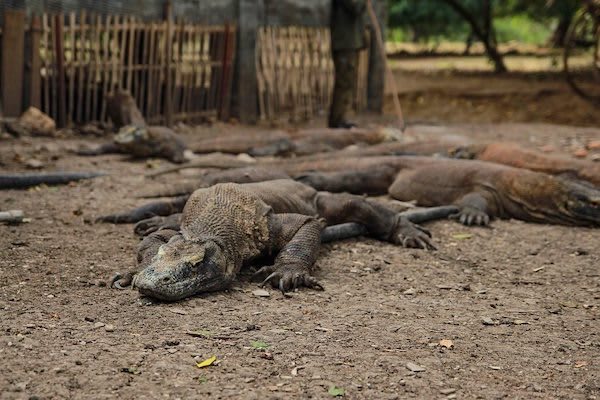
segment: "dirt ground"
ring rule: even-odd
[[[148,182],[141,174],[161,162],[132,161],[118,155],[84,158],[63,151],[87,141],[82,138],[54,139],[3,139],[0,145],[2,170],[24,170],[22,160],[36,158],[47,164],[49,169],[104,170],[109,176],[60,187],[39,187],[25,191],[0,191],[0,209],[23,209],[31,222],[17,226],[0,226],[0,399],[109,398],[150,398],[173,399],[202,398],[331,398],[340,387],[348,398],[388,399],[409,398],[528,398],[600,399],[600,234],[599,230],[523,223],[519,221],[494,221],[490,228],[467,228],[448,220],[428,224],[439,250],[432,252],[402,248],[369,239],[355,239],[323,246],[315,275],[327,289],[322,292],[304,289],[285,297],[270,288],[270,297],[258,297],[252,293],[258,287],[246,273],[231,290],[170,304],[149,302],[130,289],[122,291],[99,286],[99,282],[133,265],[136,242],[131,225],[93,224],[87,222],[96,216],[144,203],[134,194],[181,178],[175,176]],[[552,119],[536,123],[518,123],[522,118],[502,121],[473,116],[472,110],[457,106],[436,108],[426,100],[424,110],[405,100],[409,120],[435,122],[410,129],[431,134],[460,133],[480,138],[506,138],[537,147],[552,145],[558,152],[569,152],[592,139],[600,139],[600,129],[592,128],[600,113],[569,123],[585,127],[551,125]],[[205,135],[259,128],[220,124],[200,129]],[[508,112],[487,96],[481,103],[498,115]],[[558,117],[568,119],[575,105],[568,96]],[[195,363],[216,355],[217,364],[199,369]],[[386,121],[372,115],[360,121]],[[442,79],[420,74],[422,80]],[[541,120],[531,114],[528,122]],[[503,87],[502,81],[487,85]]]

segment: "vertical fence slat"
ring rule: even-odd
[[[3,57],[0,71],[1,75],[0,80],[2,83],[0,92],[4,114],[8,116],[15,117],[20,115],[22,111],[24,62],[25,26],[25,13],[21,10],[16,10],[6,9],[4,12],[4,27],[1,44]]]
[[[42,93],[42,83],[41,79],[42,63],[40,51],[41,47],[42,31],[42,23],[40,17],[37,15],[33,15],[31,20],[30,33],[30,47],[31,51],[30,58],[31,67],[29,73],[29,101],[30,105],[41,109],[42,105],[42,101],[41,97]]]

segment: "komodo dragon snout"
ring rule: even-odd
[[[178,234],[167,243],[162,245],[148,266],[135,276],[132,284],[141,294],[166,301],[176,301],[193,295],[197,293],[220,290],[226,287],[231,282],[226,270],[228,264],[222,248],[214,240],[187,240]]]
[[[579,220],[588,221],[590,225],[596,226],[600,226],[600,190],[583,183],[563,180],[566,190],[566,200],[564,205],[566,213],[567,214],[574,217]]]

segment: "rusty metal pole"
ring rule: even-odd
[[[398,121],[398,127],[403,133],[405,129],[405,123],[399,99],[397,85],[396,81],[389,64],[387,58],[380,25],[375,14],[371,0],[367,0],[367,9],[371,23],[375,32],[376,40],[382,59],[388,79],[391,85],[394,106]]]

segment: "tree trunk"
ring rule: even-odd
[[[482,27],[478,22],[476,16],[471,13],[457,0],[442,0],[446,3],[457,13],[468,22],[471,27],[473,33],[483,44],[487,55],[491,62],[493,63],[495,72],[500,73],[508,71],[503,60],[502,55],[498,52],[495,35],[493,28],[492,14],[491,9],[491,0],[487,0],[483,1],[482,17],[484,18]]]
[[[565,14],[560,17],[559,22],[554,31],[550,40],[550,45],[555,48],[563,47],[565,44],[565,40],[572,18],[572,14]]]

